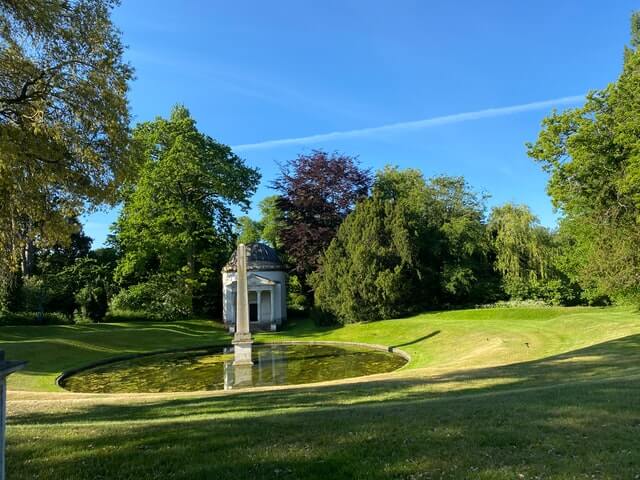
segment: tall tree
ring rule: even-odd
[[[569,228],[574,240],[575,269],[582,285],[616,297],[640,297],[640,49],[640,15],[636,12],[632,18],[631,46],[625,49],[623,70],[618,79],[603,90],[590,92],[584,106],[560,113],[554,112],[543,121],[542,129],[536,142],[528,145],[528,152],[550,175],[548,190],[554,204],[563,215],[562,228]]]
[[[418,250],[419,259],[417,263],[422,281],[421,302],[429,306],[446,303],[458,304],[471,301],[487,294],[487,289],[494,280],[490,274],[490,265],[487,257],[488,245],[485,234],[485,195],[475,193],[462,177],[439,176],[426,180],[419,170],[409,169],[403,170],[388,166],[377,174],[373,190],[388,200],[405,204],[415,236],[413,240]]]
[[[489,223],[489,230],[492,237],[496,257],[495,268],[502,276],[507,294],[517,298],[529,298],[536,286],[550,276],[552,248],[550,231],[539,225],[539,219],[524,205],[508,204],[493,208]]]
[[[460,304],[478,299],[486,292],[487,277],[491,277],[484,223],[484,198],[474,193],[463,179],[456,177],[436,177],[427,181],[418,170],[387,167],[376,175],[371,197],[360,202],[339,228],[336,236],[323,256],[320,269],[311,276],[317,306],[343,323],[392,317],[428,307],[454,303]]]
[[[432,198],[427,211],[428,221],[437,228],[440,238],[439,252],[440,292],[441,301],[445,303],[460,304],[465,302],[486,300],[490,293],[488,289],[493,280],[487,255],[489,247],[486,237],[485,218],[487,195],[473,191],[463,177],[438,176],[431,179],[428,183],[428,188]]]
[[[119,2],[112,0],[0,0],[0,249],[0,273],[4,276],[16,268],[29,241],[45,246],[66,242],[74,227],[66,220],[81,213],[87,206],[115,201],[118,187],[132,167],[128,153],[129,116],[126,96],[133,69],[122,59],[123,49],[119,33],[110,20],[111,9]]]
[[[274,195],[275,196],[269,196],[260,201],[259,208],[261,215],[260,223],[262,230],[261,235],[262,239],[268,243],[274,248],[278,250],[282,250],[281,232],[284,226],[283,214],[278,205],[278,197]]]
[[[412,227],[412,214],[406,202],[391,201],[374,191],[373,196],[358,203],[355,209],[345,220],[323,256],[320,270],[311,275],[310,280],[314,287],[315,304],[322,311],[341,323],[376,320],[393,317],[409,312],[420,303],[421,285],[419,258],[414,229]]]
[[[155,275],[164,275],[175,284],[183,284],[190,310],[194,296],[201,294],[208,281],[215,282],[219,276],[215,271],[226,260],[233,245],[233,227],[235,223],[231,208],[235,204],[245,211],[261,177],[257,171],[250,168],[226,146],[199,132],[187,109],[176,105],[169,119],[158,118],[154,121],[140,124],[134,129],[133,138],[138,150],[145,160],[138,183],[127,196],[115,229],[114,241],[121,255],[116,271],[116,277],[124,286],[145,282]]]
[[[279,177],[271,184],[279,194],[277,206],[282,213],[283,227],[280,233],[283,248],[302,284],[307,287],[307,276],[317,269],[320,257],[335,235],[339,226],[354,207],[356,201],[367,195],[371,182],[370,172],[359,167],[356,158],[337,153],[330,154],[326,152],[317,150],[307,155],[301,155],[283,165]]]
[[[240,216],[237,221],[237,244],[246,244],[260,242],[262,238],[262,226],[260,222],[253,220],[247,216]]]

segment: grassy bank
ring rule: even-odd
[[[410,353],[413,360],[401,371],[364,379],[254,393],[213,393],[126,395],[68,394],[52,384],[59,371],[106,357],[128,353],[229,341],[225,331],[207,322],[43,327],[1,327],[0,338],[10,357],[30,360],[28,370],[11,379],[8,457],[9,478],[287,478],[559,478],[634,478],[640,471],[637,453],[640,449],[640,396],[640,315],[628,309],[588,309],[538,308],[472,310],[431,313],[405,319],[322,330],[303,320],[283,332],[261,334],[257,339],[301,339],[358,341],[396,346]]]

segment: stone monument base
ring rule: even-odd
[[[252,358],[252,341],[250,340],[239,339],[233,341],[234,349],[234,359],[233,364],[234,366],[241,365],[253,365]]]

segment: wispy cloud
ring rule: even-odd
[[[238,145],[232,146],[233,150],[240,152],[263,149],[267,149],[284,146],[315,144],[333,140],[366,137],[379,134],[410,131],[475,120],[511,115],[524,112],[540,110],[556,106],[576,104],[584,101],[584,95],[576,95],[541,101],[503,107],[485,109],[471,112],[467,112],[435,117],[421,120],[412,121],[389,124],[375,127],[331,132],[306,136],[273,140]]]

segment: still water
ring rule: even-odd
[[[229,389],[243,387],[300,384],[347,378],[393,371],[403,366],[407,362],[404,358],[392,353],[360,347],[329,345],[296,344],[274,345],[254,345],[252,354],[253,366],[245,367],[233,367],[233,348],[202,349],[184,352],[149,355],[111,363],[83,371],[66,378],[61,382],[61,387],[74,392],[94,393],[175,392]]]

